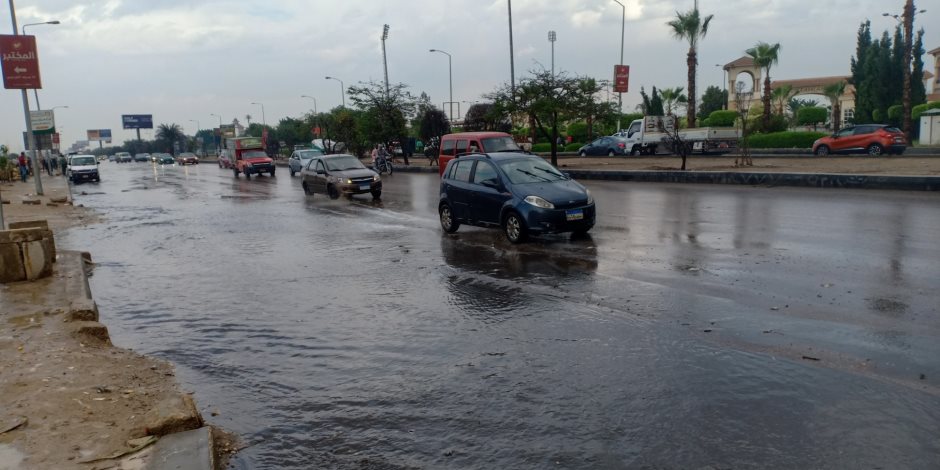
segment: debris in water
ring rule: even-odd
[[[803,355],[802,358],[802,359],[812,361],[820,361],[820,359],[815,357]]]

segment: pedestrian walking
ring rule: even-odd
[[[25,152],[21,152],[17,160],[18,165],[21,179],[21,181],[25,183],[27,180],[28,171],[27,160],[25,154]]]
[[[50,154],[49,156],[50,160],[50,164],[51,170],[50,176],[53,176],[58,170],[58,159],[55,154]]]
[[[67,162],[65,155],[61,154],[58,155],[59,165],[61,169],[61,173],[59,173],[63,176],[66,176],[66,172]]]
[[[51,175],[50,170],[49,163],[47,157],[44,155],[40,155],[40,163],[44,172]]]

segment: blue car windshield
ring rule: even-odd
[[[500,162],[499,165],[513,184],[539,183],[560,181],[569,179],[566,176],[545,161],[539,158],[525,158],[523,159],[516,159]]]

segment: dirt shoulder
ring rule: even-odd
[[[3,204],[3,214],[5,223],[33,220],[47,220],[54,233],[70,227],[87,225],[99,222],[100,218],[95,212],[85,208],[74,206],[69,202],[53,202],[56,201],[71,200],[66,179],[61,176],[48,176],[44,175],[42,181],[44,196],[36,196],[34,180],[31,178],[25,183],[19,181],[13,182],[0,182],[0,197],[4,201],[9,201],[9,204]],[[24,201],[39,201],[39,205],[24,204]]]
[[[767,157],[753,158],[754,166],[735,166],[735,156],[716,157],[712,156],[704,157],[692,156],[687,159],[687,169],[693,171],[801,173],[850,174],[916,176],[940,176],[940,158],[927,156],[921,157],[785,157],[779,158]],[[672,156],[664,157],[559,157],[558,166],[564,169],[627,171],[661,171],[678,170],[681,165],[681,158]]]

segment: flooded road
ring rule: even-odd
[[[91,251],[97,264],[91,286],[115,344],[173,361],[185,388],[192,391],[208,420],[243,436],[249,446],[236,457],[236,468],[480,468],[936,468],[940,460],[940,195],[923,193],[587,182],[598,203],[598,225],[587,239],[548,237],[512,247],[499,231],[462,227],[454,237],[442,234],[436,216],[437,175],[396,174],[386,178],[382,202],[304,197],[299,180],[285,173],[246,181],[211,165],[154,169],[151,165],[103,163],[101,184],[81,184],[76,201],[104,212],[107,222],[60,235],[59,246]]]

